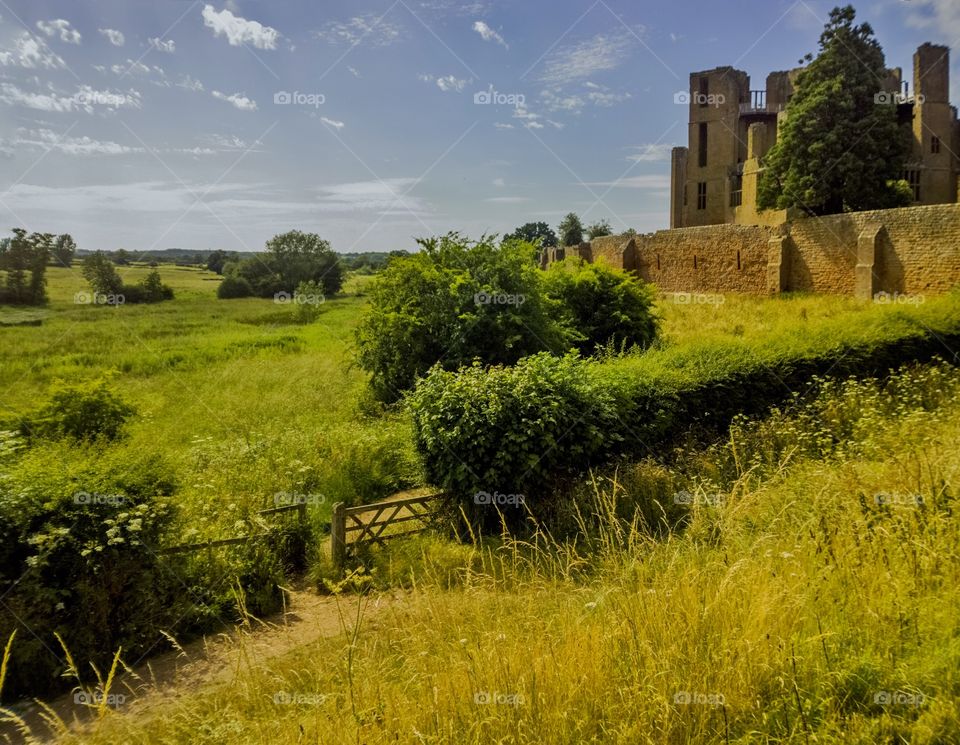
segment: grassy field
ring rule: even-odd
[[[736,424],[727,443],[671,461],[646,461],[599,472],[575,494],[582,530],[576,543],[557,543],[543,534],[526,543],[492,540],[471,547],[425,536],[377,555],[359,587],[408,587],[410,597],[355,633],[318,642],[260,666],[241,659],[233,684],[200,690],[152,717],[133,719],[104,710],[97,731],[72,737],[82,742],[753,742],[958,742],[958,544],[952,519],[960,461],[960,379],[942,370],[904,377],[891,391],[864,383],[828,390],[816,407],[777,415],[765,424]],[[310,495],[313,524],[325,520],[334,501],[370,501],[423,481],[404,412],[378,412],[366,400],[364,374],[351,365],[352,333],[365,308],[366,277],[351,277],[342,295],[327,301],[314,323],[298,323],[292,308],[261,299],[217,300],[217,276],[197,269],[163,266],[160,273],[177,294],[174,302],[107,308],[73,302],[87,288],[76,271],[50,270],[50,305],[37,311],[0,307],[0,421],[9,427],[45,402],[51,383],[103,378],[138,409],[125,438],[95,450],[38,440],[22,462],[68,474],[90,456],[118,463],[159,454],[175,474],[180,541],[235,536],[253,511],[274,505],[276,493]],[[785,350],[822,350],[861,339],[900,338],[901,332],[951,327],[959,309],[957,294],[909,306],[887,306],[845,298],[794,296],[763,298],[727,296],[722,303],[688,304],[666,295],[657,302],[663,333],[652,349],[600,365],[604,370],[655,382],[698,381],[777,358]],[[215,572],[226,603],[232,571],[246,571],[240,558]],[[681,487],[694,497],[686,519],[668,499]],[[311,705],[274,703],[278,691],[304,695]],[[122,269],[125,281],[139,280],[147,267]],[[880,493],[925,500],[877,502]],[[660,525],[649,507],[663,503]]]
[[[218,276],[196,268],[163,265],[160,275],[177,293],[173,303],[111,307],[75,304],[75,295],[88,289],[78,269],[49,269],[49,307],[36,311],[0,307],[0,322],[42,318],[42,326],[0,326],[0,420],[11,422],[42,404],[50,383],[114,375],[113,386],[138,408],[126,441],[114,446],[134,453],[157,452],[169,460],[178,476],[177,500],[188,514],[204,517],[190,524],[203,537],[231,536],[235,513],[270,507],[277,493],[311,494],[315,520],[325,520],[334,501],[372,501],[400,489],[420,484],[421,477],[411,449],[409,424],[402,414],[373,418],[363,415],[364,373],[351,365],[351,336],[366,303],[362,290],[373,277],[351,276],[342,296],[327,301],[317,322],[300,325],[290,307],[259,299],[217,300]],[[729,296],[717,304],[684,304],[667,295],[658,305],[664,332],[655,347],[639,359],[638,374],[667,374],[707,366],[719,358],[734,362],[743,351],[787,344],[822,344],[824,328],[876,328],[929,310],[923,306],[906,310],[840,297],[787,296],[775,299]],[[120,268],[124,281],[136,282],[149,271],[148,267]]]
[[[342,296],[326,302],[318,322],[299,325],[290,307],[259,299],[219,300],[214,296],[219,279],[213,272],[165,265],[160,273],[177,294],[173,303],[111,307],[73,304],[74,295],[87,289],[77,271],[50,269],[50,302],[41,327],[7,327],[0,329],[0,346],[5,351],[0,362],[1,417],[23,415],[43,401],[48,387],[56,379],[71,381],[113,374],[115,388],[139,409],[125,442],[117,446],[133,453],[158,452],[169,458],[180,477],[179,501],[188,509],[217,513],[232,503],[267,508],[278,491],[316,495],[322,517],[335,499],[371,500],[407,485],[416,470],[403,463],[406,434],[403,423],[389,419],[366,424],[356,408],[364,383],[364,374],[350,366],[349,347],[352,332],[365,301],[361,292],[369,277],[351,277]],[[120,270],[125,281],[138,281],[149,269],[138,267]],[[379,472],[366,458],[382,451],[390,471]],[[0,308],[0,319],[17,311]]]
[[[886,387],[869,381],[830,385],[815,403],[758,422],[738,422],[727,442],[688,456],[672,467],[648,460],[598,475],[581,493],[582,537],[576,544],[554,544],[545,534],[528,541],[462,546],[427,537],[411,540],[379,556],[371,582],[411,588],[405,601],[344,619],[344,632],[263,664],[237,651],[236,673],[228,683],[181,692],[176,702],[133,716],[107,710],[87,732],[63,738],[74,743],[377,743],[384,742],[531,743],[955,743],[960,741],[960,537],[955,522],[960,474],[960,377],[954,368],[936,367],[906,372]],[[665,500],[680,484],[688,488],[688,518],[661,536],[616,515],[650,496]]]

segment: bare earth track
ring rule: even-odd
[[[355,595],[337,597],[320,595],[313,589],[289,589],[285,594],[287,606],[284,611],[264,620],[258,620],[199,639],[157,656],[119,677],[111,691],[126,697],[120,711],[125,716],[144,717],[159,705],[166,704],[189,695],[206,686],[229,682],[250,663],[261,663],[319,639],[350,632],[360,597]],[[49,702],[49,706],[71,730],[82,732],[89,724],[93,709],[75,703],[72,692]],[[57,735],[43,719],[41,707],[36,702],[15,707],[40,742],[53,742]],[[367,623],[398,600],[398,595],[383,594],[361,599],[366,605],[364,616]],[[0,741],[14,743],[22,742],[22,736],[9,726],[0,726]]]

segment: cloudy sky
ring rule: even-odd
[[[775,0],[641,2],[634,0],[370,0],[215,0],[0,0],[0,212],[7,225],[74,235],[82,249],[218,248],[260,251],[267,237],[293,227],[318,232],[342,251],[410,249],[414,237],[456,230],[472,235],[508,230],[531,219],[556,224],[567,211],[645,232],[666,227],[670,147],[686,143],[685,108],[672,101],[691,71],[731,64],[750,73],[758,89],[770,70],[793,68],[802,55],[812,51],[832,2]],[[925,40],[955,46],[960,40],[959,0],[873,0],[857,3],[860,17],[872,23],[887,53],[888,65],[910,69],[913,49]],[[953,54],[954,100],[960,100],[960,60]]]

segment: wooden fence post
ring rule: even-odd
[[[333,506],[331,522],[331,557],[334,568],[338,571],[342,571],[345,563],[346,549],[346,536],[345,503],[339,502]]]

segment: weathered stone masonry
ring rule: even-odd
[[[666,292],[703,292],[759,294],[799,291],[849,295],[868,298],[880,292],[908,294],[939,294],[960,284],[960,204],[946,204],[795,219],[774,227],[726,224],[661,231],[655,233],[602,237],[576,247],[544,250],[543,265],[567,256],[579,256],[588,261],[600,261],[632,272]]]

